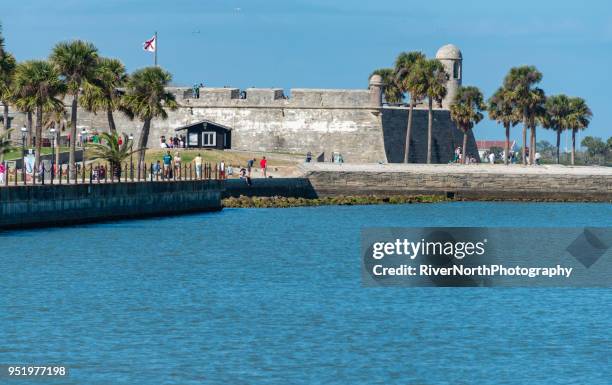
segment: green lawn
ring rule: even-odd
[[[21,148],[18,148],[18,149],[10,151],[9,153],[5,155],[5,160],[11,160],[20,159],[21,157]],[[52,154],[52,148],[50,147],[44,147],[40,150],[42,155]],[[60,152],[68,152],[70,148],[66,147],[60,147]]]
[[[266,156],[270,167],[279,166],[291,166],[295,165],[303,160],[304,156],[299,154],[292,154],[262,153],[224,150],[185,149],[172,149],[166,150],[160,149],[150,150],[146,152],[145,160],[149,164],[154,163],[158,160],[162,160],[164,154],[169,151],[173,158],[178,151],[183,163],[189,163],[196,157],[198,153],[202,156],[204,162],[217,163],[223,160],[227,165],[238,166],[246,166],[246,162],[250,159],[257,158],[256,167],[257,167],[262,156]]]

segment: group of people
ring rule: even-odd
[[[178,150],[173,156],[169,150],[163,156],[161,160],[157,160],[153,165],[151,170],[152,176],[156,177],[160,176],[165,179],[172,179],[179,174],[182,166],[182,159]],[[217,165],[218,179],[226,179],[234,175],[234,168],[231,164],[227,165],[223,159]],[[246,166],[240,168],[239,177],[245,180],[250,186],[252,171],[257,160],[254,158],[248,160]],[[203,177],[203,170],[204,160],[199,152],[192,161],[195,167],[195,176],[199,179]],[[268,162],[265,156],[258,162],[264,178],[268,178]]]
[[[464,163],[463,160],[463,156],[462,147],[458,146],[457,146],[454,151],[454,155],[453,159],[450,163],[457,163],[461,164]],[[469,164],[473,164],[478,163],[478,162],[477,158],[470,154],[466,154],[467,159],[467,163]]]
[[[204,88],[204,84],[202,83],[195,83],[192,88],[194,98],[199,99],[200,95],[200,88]]]
[[[338,152],[332,152],[332,153],[329,160],[331,163],[344,163],[344,160],[342,154]],[[308,163],[312,162],[313,159],[313,155],[311,151],[308,151],[306,155],[305,162]],[[320,156],[324,161],[323,157],[324,156]]]
[[[493,151],[489,151],[485,152],[484,156],[490,164],[495,164],[496,159],[500,158],[502,160],[506,158],[506,154],[504,149],[498,157]],[[520,159],[519,160],[520,153],[516,151],[509,151],[508,160],[510,164],[514,164],[518,163]],[[541,164],[541,154],[536,151],[534,155],[534,162],[537,166]],[[526,149],[525,153],[528,160],[529,158],[529,149]]]
[[[244,180],[249,186],[252,184],[251,177],[254,166],[257,160],[258,159],[254,158],[247,161],[246,167],[241,167],[239,174],[240,179]],[[263,156],[259,163],[260,168],[264,178],[268,178],[268,162],[265,156]]]
[[[165,179],[171,179],[180,174],[180,168],[182,164],[182,159],[179,152],[175,152],[174,157],[169,151],[162,157],[162,161],[158,160],[153,164],[151,172],[153,176],[157,177],[160,176]]]
[[[160,139],[160,147],[163,148],[185,148],[186,146],[186,139],[184,135],[179,135],[181,136],[176,136],[165,139],[167,138],[163,135]]]

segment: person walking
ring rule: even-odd
[[[161,165],[160,160],[157,160],[155,164],[153,165],[152,176],[153,177],[157,177],[161,172]]]
[[[535,164],[538,165],[542,164],[541,163],[541,154],[539,152],[535,152],[534,156],[535,160]]]
[[[181,159],[179,151],[175,152],[174,161],[174,174],[179,180],[181,176]]]
[[[219,178],[222,180],[224,180],[226,176],[225,171],[225,165],[224,160],[222,160],[219,165]]]
[[[248,176],[250,179],[251,175],[251,174],[254,163],[256,160],[254,157],[253,159],[249,159],[247,162],[247,170]]]
[[[203,162],[200,153],[198,153],[194,160],[196,171],[196,175],[197,179],[201,179],[202,171],[202,164]]]
[[[267,161],[265,155],[260,162],[260,167],[262,170],[262,171],[264,178],[267,178]]]
[[[0,186],[4,185],[5,181],[6,167],[4,163],[5,162],[0,162]]]
[[[166,179],[169,177],[172,165],[172,156],[169,151],[167,151],[166,155],[163,156],[163,175]]]

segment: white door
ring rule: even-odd
[[[203,132],[202,135],[202,143],[203,147],[212,147],[216,146],[216,133],[214,132]]]

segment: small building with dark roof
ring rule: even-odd
[[[175,129],[176,133],[180,132],[185,135],[185,144],[187,148],[199,148],[224,149],[231,149],[231,128],[208,120],[203,120],[198,122],[193,123]]]

